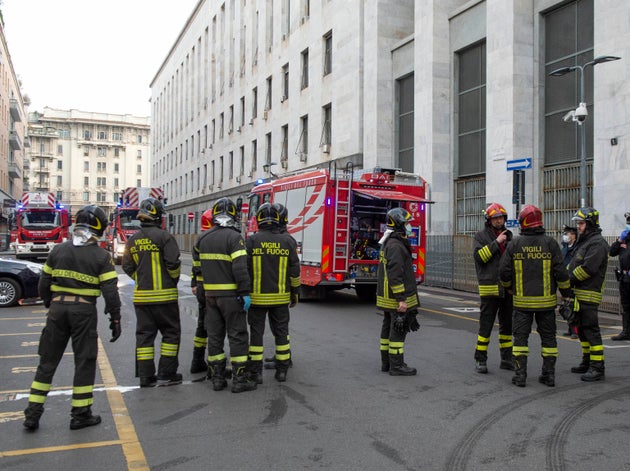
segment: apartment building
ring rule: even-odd
[[[436,235],[471,234],[482,225],[481,211],[489,201],[497,201],[507,207],[512,220],[523,202],[537,204],[544,210],[546,228],[557,231],[582,203],[601,209],[604,232],[615,234],[624,224],[623,214],[630,209],[624,198],[625,184],[630,178],[628,155],[630,119],[626,111],[630,97],[630,56],[629,3],[610,0],[347,0],[228,0],[220,2],[199,1],[152,81],[151,180],[165,189],[175,221],[174,232],[185,233],[199,226],[185,223],[189,210],[198,216],[220,196],[245,198],[257,178],[267,178],[307,168],[331,165],[340,169],[351,163],[354,168],[393,167],[419,174],[430,183],[430,198],[436,202],[429,211],[428,232]],[[582,101],[588,113],[582,125],[570,117]],[[564,74],[549,75],[564,68]]]
[[[30,161],[27,190],[38,192],[53,192],[59,201],[70,207],[73,214],[86,204],[96,204],[104,208],[107,212],[114,208],[119,200],[120,194],[126,187],[149,186],[150,136],[150,118],[74,110],[63,110],[45,107],[43,112],[29,113],[28,130],[31,145],[28,157]]]

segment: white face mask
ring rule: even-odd
[[[92,234],[88,229],[82,228],[75,228],[72,235],[73,237],[73,246],[82,246],[89,245],[96,240]]]
[[[409,237],[413,235],[413,233],[411,225],[409,223],[405,225],[405,232],[407,237]]]
[[[630,231],[630,224],[626,224],[626,230]]]
[[[563,242],[568,244],[570,241],[570,239],[568,235],[567,234],[563,234],[562,239]]]

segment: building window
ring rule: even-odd
[[[119,157],[120,155],[120,149],[117,147],[115,147],[114,150],[114,157]]]
[[[118,188],[119,186],[119,178],[114,178],[113,183],[114,181],[114,188]]]
[[[83,191],[83,201],[85,202],[89,202],[90,200],[90,195],[89,191],[85,191],[84,193]]]
[[[233,132],[234,126],[234,107],[235,106],[231,105],[229,107],[229,111],[228,130],[228,134],[230,134]]]
[[[257,116],[257,112],[258,92],[257,87],[254,87],[252,91],[252,119],[256,118]]]
[[[254,175],[256,171],[257,167],[257,140],[253,140],[252,143],[252,158],[251,171],[250,176]]]
[[[486,155],[486,138],[485,134],[486,118],[486,43],[481,43],[459,52],[458,86],[458,176],[470,176],[485,173]]]
[[[301,54],[301,89],[306,89],[309,85],[309,51],[307,47]]]
[[[548,73],[556,69],[583,64],[593,59],[594,47],[593,0],[578,0],[562,6],[545,15],[545,131],[545,165],[579,161],[580,153],[579,126],[571,122],[567,123],[561,118],[569,111],[575,109],[580,99],[580,78],[578,70],[563,76],[550,77]],[[584,97],[590,117],[585,121],[586,147],[586,156],[588,160],[593,159],[593,124],[595,120],[593,116],[593,67],[587,67],[584,72]]]
[[[58,190],[56,193],[56,198],[58,201],[62,201],[63,199],[63,192],[62,190]]]
[[[266,80],[266,84],[267,88],[266,92],[265,105],[264,109],[266,110],[270,110],[272,106],[272,76],[269,76]]]
[[[220,113],[219,133],[219,137],[220,139],[223,138],[224,124],[224,112]]]
[[[106,186],[106,177],[97,177],[97,187],[101,187]]]
[[[97,162],[97,172],[106,172],[106,162]]]
[[[57,176],[56,181],[57,179],[57,187],[61,187],[62,185],[62,176]]]
[[[84,172],[89,172],[90,168],[90,164],[89,161],[84,161]]]
[[[138,144],[142,144],[143,140],[143,136],[142,135],[138,135],[137,138],[137,142]]]
[[[404,172],[414,172],[414,166],[413,158],[414,154],[414,75],[412,74],[397,81],[397,97],[398,119],[398,127],[397,131],[398,137],[398,165]]]
[[[142,181],[141,179],[137,179],[136,184],[137,187],[141,187],[142,185]],[[180,185],[181,183],[181,178],[180,180]]]
[[[141,159],[142,157],[142,151],[143,150],[139,149],[137,151],[137,159]]]
[[[302,117],[301,116],[300,121],[301,127],[300,136],[298,144],[298,148],[296,153],[299,155],[300,161],[306,161],[308,154],[308,115],[306,115]]]
[[[239,170],[239,176],[240,176],[244,175],[245,163],[245,147],[241,145],[240,149],[240,153]]]
[[[86,129],[84,129],[83,132],[83,139],[88,140],[90,140],[92,135],[91,131]]]
[[[280,157],[281,165],[284,169],[288,167],[288,124],[286,124],[281,127],[281,153]]]
[[[114,173],[117,174],[119,173],[119,165],[118,163],[114,163]]]
[[[283,80],[282,87],[283,85],[281,101],[282,102],[288,99],[289,95],[289,64],[285,64],[282,68]]]
[[[121,141],[122,139],[122,133],[118,132],[113,132],[112,135],[112,140],[117,141]]]
[[[141,174],[142,172],[142,165],[137,165],[137,174]]]
[[[245,98],[244,96],[240,98],[240,125],[242,128],[245,124]]]
[[[324,58],[323,71],[323,75],[329,75],[332,71],[332,31],[323,36],[324,50]]]
[[[83,155],[85,156],[89,156],[89,146],[84,145],[83,148]]]
[[[57,163],[57,168],[58,170],[62,170],[63,168],[63,162],[62,160],[58,160]]]
[[[267,132],[266,137],[266,150],[265,161],[266,165],[271,163],[272,155],[272,134]]]
[[[97,195],[97,202],[106,202],[106,193],[102,192],[97,192],[96,197]]]
[[[57,155],[63,155],[63,146],[60,144],[58,144],[57,147]]]
[[[228,179],[233,179],[234,173],[234,163],[233,152],[231,151],[229,152],[228,169]]]
[[[100,157],[106,157],[106,148],[104,147],[97,147],[97,156]]]
[[[98,140],[106,140],[107,138],[107,132],[103,131],[98,131]]]
[[[332,141],[332,108],[330,103],[322,107],[322,133],[320,141],[320,146],[330,146]]]

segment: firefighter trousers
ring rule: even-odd
[[[528,356],[529,351],[528,346],[528,341],[532,328],[533,321],[535,320],[537,328],[541,341],[541,353],[543,358],[548,357],[558,357],[556,333],[556,319],[554,310],[528,311],[514,310],[514,337],[513,354],[515,357],[522,356]]]
[[[194,336],[193,343],[196,348],[205,348],[207,344],[207,331],[205,326],[205,322],[206,308],[205,303],[198,302],[198,320],[196,330]]]
[[[580,302],[578,317],[578,334],[581,344],[583,356],[589,356],[591,362],[604,362],[604,354],[603,345],[600,328],[598,320],[598,305],[592,303]]]
[[[50,389],[54,375],[63,355],[69,340],[72,339],[72,345],[75,367],[73,384],[72,407],[84,407],[91,406],[93,402],[93,391],[98,347],[97,320],[97,310],[94,304],[58,302],[53,301],[48,312],[46,323],[41,335],[38,351],[40,359],[30,393],[29,402],[43,404]]]
[[[394,328],[394,320],[396,316],[396,312],[384,311],[384,315],[382,325],[380,337],[380,349],[382,353],[386,351],[391,355],[404,355],[404,344],[407,332],[400,332]]]
[[[498,317],[499,329],[499,345],[501,353],[508,352],[512,345],[512,296],[506,294],[504,298],[484,296],[480,298],[480,313],[478,335],[474,358],[477,361],[486,361],[489,343],[495,321]]]
[[[266,317],[268,312],[270,328],[275,340],[275,359],[279,361],[289,361],[291,357],[288,325],[290,316],[289,305],[282,305],[278,306],[253,306],[248,310],[247,317],[248,323],[250,327],[250,335],[249,356],[251,361],[263,361],[263,341]]]
[[[136,334],[136,377],[150,377],[156,374],[154,358],[155,354],[154,343],[158,332],[162,335],[159,363],[157,370],[158,376],[169,377],[177,373],[178,365],[178,355],[181,333],[179,306],[177,302],[164,304],[134,304],[137,319]]]
[[[235,296],[224,296],[216,297],[206,294],[206,327],[208,334],[208,361],[221,361],[225,358],[224,347],[224,341],[227,334],[232,362],[241,363],[246,363],[248,358],[248,350],[249,344],[246,314],[239,299]]]

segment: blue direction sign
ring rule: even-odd
[[[519,227],[518,220],[516,219],[509,219],[505,222],[505,226],[509,228]]]
[[[521,159],[511,160],[506,162],[507,166],[507,171],[512,171],[517,170],[528,169],[532,167],[532,159],[530,158],[525,158]]]

